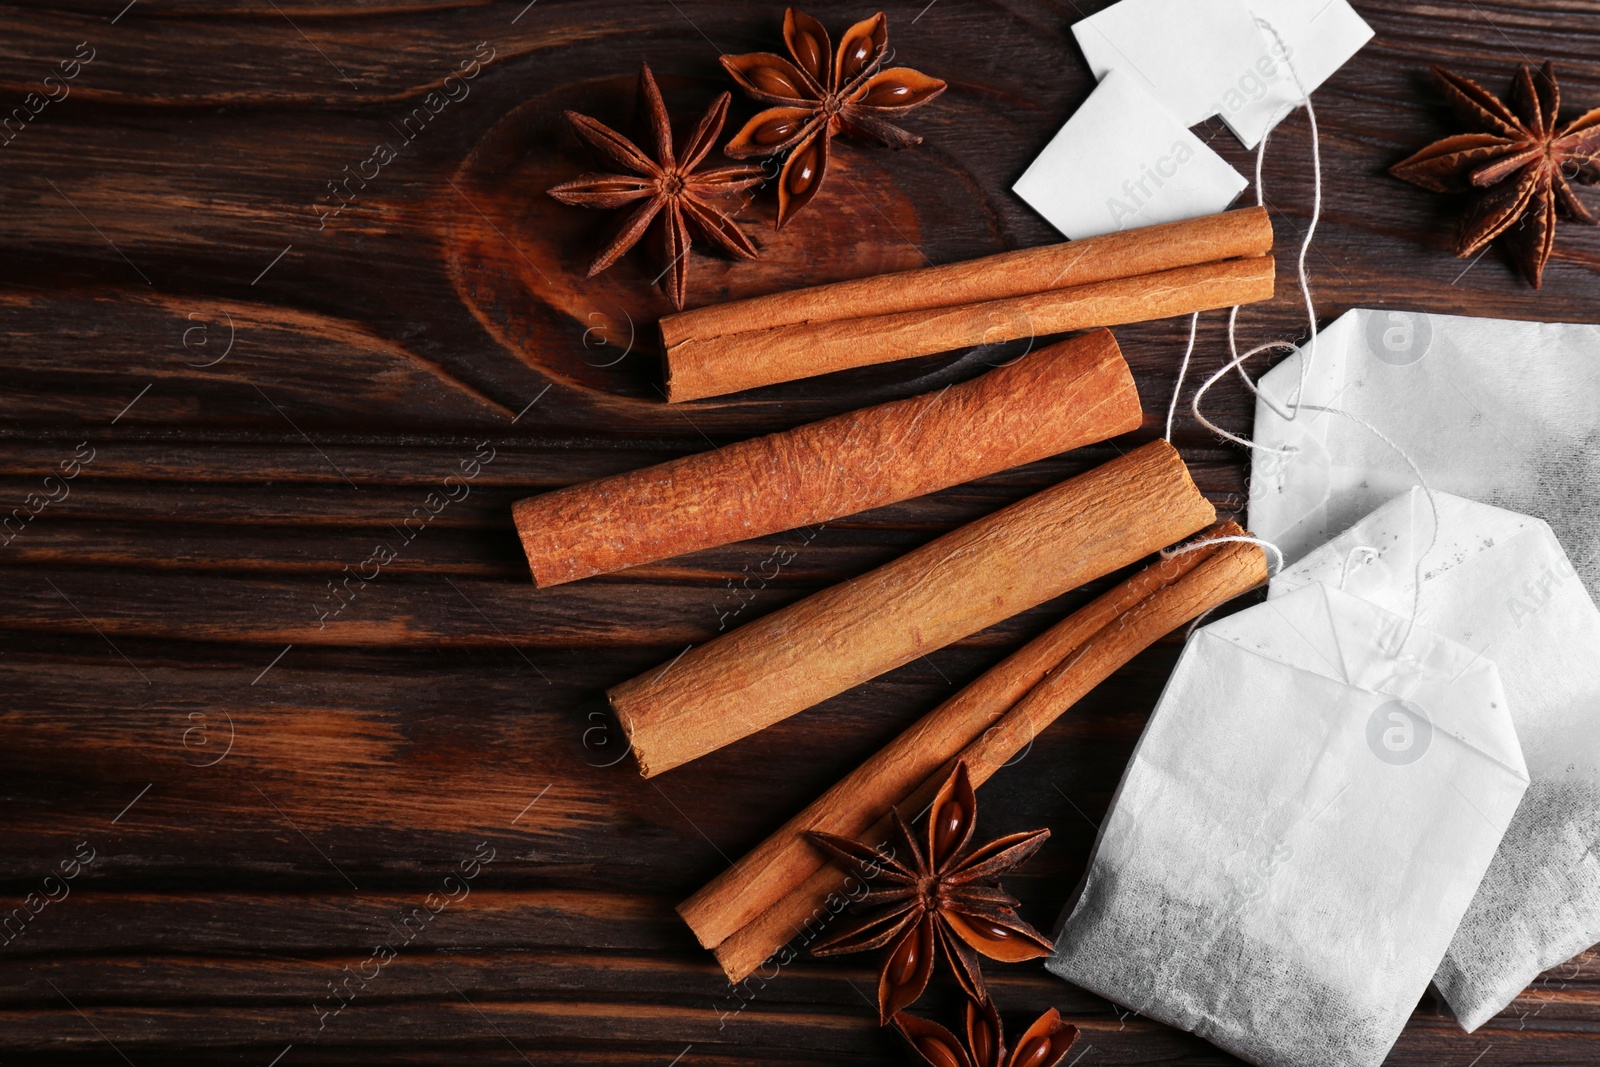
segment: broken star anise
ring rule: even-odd
[[[867,951],[888,946],[880,977],[878,996],[882,1024],[918,999],[931,978],[937,942],[967,996],[982,1002],[988,998],[977,955],[1005,962],[1019,962],[1048,955],[1053,944],[1016,915],[1017,901],[1000,887],[998,877],[1032,856],[1051,834],[1048,829],[1014,834],[975,848],[972,843],[976,819],[975,797],[964,761],[943,782],[929,810],[925,851],[897,811],[892,809],[892,855],[849,839],[812,830],[809,836],[841,866],[871,873],[867,878],[877,886],[858,901],[868,911],[813,947],[812,955],[822,956]]]
[[[790,7],[785,14],[784,37],[793,62],[768,52],[722,57],[720,62],[753,99],[772,106],[753,117],[725,148],[733,158],[761,157],[791,152],[778,178],[779,206],[776,225],[780,229],[819,192],[826,174],[832,137],[840,134],[871,137],[895,149],[918,144],[922,139],[887,121],[936,98],[947,84],[905,66],[880,70],[888,55],[886,18],[881,12],[847,29],[835,55],[826,30],[816,19]]]
[[[921,1059],[931,1067],[1057,1067],[1080,1035],[1078,1028],[1062,1022],[1057,1011],[1051,1008],[1031,1025],[1008,1056],[1001,1021],[992,1001],[979,1002],[968,999],[966,1009],[965,1043],[941,1025],[904,1013],[895,1014],[892,1022]]]
[[[731,219],[746,205],[738,195],[764,178],[760,167],[744,165],[699,169],[714,147],[724,125],[731,94],[723,93],[716,99],[687,139],[675,146],[667,110],[648,64],[642,64],[639,82],[640,108],[654,152],[653,156],[622,135],[592,118],[568,110],[565,114],[577,135],[603,159],[626,173],[590,173],[548,190],[549,195],[568,204],[597,208],[618,208],[637,203],[589,266],[590,277],[608,268],[649,231],[665,281],[664,288],[677,309],[684,308],[691,234],[699,236],[736,257],[755,258],[758,250]]]
[[[1600,108],[1591,110],[1564,126],[1559,125],[1560,93],[1551,62],[1537,70],[1522,64],[1514,81],[1509,105],[1470,79],[1435,66],[1432,70],[1453,110],[1473,130],[1438,141],[1391,168],[1393,176],[1434,192],[1472,192],[1476,196],[1457,233],[1456,255],[1472,256],[1504,234],[1527,279],[1538,289],[1553,246],[1558,211],[1575,220],[1595,225],[1596,219],[1577,198],[1570,183],[1593,184],[1600,180]]]

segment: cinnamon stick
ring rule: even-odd
[[[536,585],[545,587],[701,549],[825,521],[921,495],[1131,431],[1142,423],[1139,399],[1130,373],[1110,332],[1100,330],[1043,349],[972,380],[932,393],[884,404],[664,464],[518,501],[513,513]]]
[[[1207,525],[1215,511],[1195,487],[1175,449],[1159,440],[948,534],[861,577],[823,591],[737,629],[609,691],[609,697],[645,776],[654,776],[746,736],[876,676],[1128,564]]]
[[[968,261],[812,287],[696,309],[662,318],[659,326],[665,348],[693,340],[805,322],[830,321],[989,301],[1228,259],[1264,255],[1272,250],[1273,233],[1269,215],[1259,206],[1080,240],[1006,252]]]
[[[731,981],[740,981],[796,936],[805,936],[830,897],[844,886],[849,875],[828,864],[804,836],[811,828],[865,840],[887,840],[889,808],[897,806],[908,818],[922,809],[957,760],[966,761],[975,786],[986,780],[1087,692],[1167,632],[1267,580],[1265,557],[1257,545],[1233,543],[1205,547],[1149,566],[1036,639],[927,716],[817,800],[739,862],[678,908],[704,945],[713,949]],[[1230,522],[1207,533],[1207,537],[1239,534]]]
[[[803,322],[683,341],[665,349],[668,400],[678,402],[716,396],[829,372],[943,352],[962,347],[1171,317],[1269,299],[1274,293],[1275,265],[1271,255],[1209,263],[1043,291],[1009,298],[821,322]]]
[[[962,749],[994,725],[1106,625],[1144,600],[1153,590],[1177,581],[1215,552],[1212,548],[1195,550],[1146,567],[1025,645],[916,723],[677,909],[707,948],[715,946],[783,899],[795,880],[794,871],[817,868],[821,855],[805,838],[813,830],[854,838],[866,832],[890,807],[903,802],[923,783],[933,779]],[[1237,531],[1230,522],[1214,532]]]

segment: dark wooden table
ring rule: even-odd
[[[991,629],[656,781],[639,778],[599,700],[603,689],[713,635],[743,582],[788,534],[541,592],[531,587],[508,514],[516,498],[967,377],[1004,350],[963,353],[676,408],[661,403],[652,327],[666,306],[640,256],[584,280],[604,217],[555,204],[542,191],[587,165],[559,117],[567,106],[624,124],[640,59],[653,63],[675,114],[692,117],[725,85],[716,54],[775,48],[782,7],[696,0],[603,3],[568,0],[67,0],[0,9],[0,104],[38,110],[0,143],[4,369],[0,377],[0,500],[36,514],[2,546],[0,821],[6,931],[0,949],[0,1063],[433,1063],[897,1063],[903,1052],[869,1011],[874,978],[867,961],[802,962],[736,991],[672,913],[675,904],[931,706],[1085,597],[1079,593]],[[1067,26],[1099,4],[917,0],[888,12],[898,59],[950,81],[948,94],[908,122],[927,142],[903,153],[843,142],[826,194],[780,235],[766,194],[743,224],[764,254],[754,265],[694,255],[691,298],[703,302],[1047,242],[1054,235],[1008,188],[1092,85]],[[1360,2],[1378,38],[1318,94],[1328,205],[1310,262],[1322,321],[1359,305],[1600,322],[1600,233],[1564,226],[1542,293],[1524,287],[1497,251],[1467,269],[1448,254],[1452,205],[1387,178],[1383,168],[1451,127],[1425,71],[1438,61],[1504,88],[1517,61],[1556,59],[1572,104],[1600,104],[1600,9],[1591,3]],[[1053,923],[1179,646],[1170,638],[1100,688],[982,791],[984,832],[1050,826],[1052,841],[1014,883],[1036,925]],[[1184,334],[1182,323],[1120,329],[1150,414],[1132,438],[826,526],[743,612],[748,619],[876,564],[1159,432]],[[1544,979],[1474,1036],[1427,997],[1389,1062],[1408,1065],[1600,1064],[1600,957],[1592,953]],[[1029,966],[993,967],[997,1000],[1015,1022],[1055,1005],[1084,1028],[1084,1065],[1233,1062],[1203,1042],[1122,1012]],[[1286,255],[1310,216],[1309,130],[1302,113],[1272,139],[1266,188]],[[1182,419],[1178,439],[1202,486],[1229,515],[1243,508],[1244,458]],[[1277,300],[1242,316],[1247,341],[1303,336],[1304,317],[1287,271]],[[1240,385],[1218,393],[1218,418],[1244,433],[1251,413]],[[1221,363],[1221,315],[1203,328],[1199,366]],[[813,12],[838,28],[874,9],[828,2]],[[1204,135],[1242,170],[1251,160],[1216,123]],[[93,856],[72,881],[46,880],[76,856]],[[471,483],[444,481],[477,456]]]

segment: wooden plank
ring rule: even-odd
[[[653,64],[676,117],[689,118],[727,85],[717,54],[777,48],[779,11],[721,0],[602,4],[569,0],[219,0],[69,1],[1,7],[0,89],[13,109],[86,40],[95,51],[66,96],[1,137],[0,237],[12,254],[0,263],[0,515],[25,501],[82,441],[96,450],[70,489],[0,548],[7,612],[0,624],[0,918],[85,840],[98,854],[71,891],[0,948],[0,1056],[81,1064],[238,1063],[873,1064],[905,1061],[898,1040],[873,1024],[871,960],[807,961],[733,991],[671,908],[925,711],[1094,591],[1085,590],[916,662],[653,783],[638,778],[600,701],[603,689],[719,632],[867,568],[1161,433],[1185,334],[1175,321],[1118,330],[1147,409],[1145,429],[1127,439],[828,525],[780,573],[754,580],[783,534],[541,593],[530,587],[507,511],[517,497],[646,465],[976,374],[1027,345],[933,357],[885,372],[824,378],[681,410],[660,405],[651,327],[665,305],[643,255],[583,278],[608,219],[554,203],[541,190],[591,165],[559,116],[568,106],[627,127],[639,61]],[[1093,10],[1020,0],[888,11],[897,59],[951,80],[951,91],[907,121],[926,142],[902,153],[841,139],[827,192],[780,235],[767,190],[739,223],[763,252],[754,264],[691,253],[693,299],[706,302],[1056,240],[1009,186],[1091,89],[1068,25]],[[1568,4],[1355,0],[1379,36],[1318,93],[1326,206],[1309,264],[1320,322],[1356,305],[1600,323],[1600,231],[1564,223],[1544,290],[1525,289],[1498,251],[1471,265],[1450,257],[1451,205],[1384,177],[1385,167],[1451,128],[1424,75],[1438,61],[1502,89],[1518,61],[1555,59],[1570,107],[1600,103],[1600,15]],[[1180,647],[1176,635],[1117,673],[983,788],[984,834],[1051,826],[1052,841],[1011,883],[1032,922],[1047,929],[1087,861],[1099,822]],[[1487,1027],[1468,1036],[1427,996],[1389,1061],[1400,1067],[1592,1063],[1600,1046],[1600,957],[1552,970]],[[1085,1029],[1083,1063],[1227,1065],[1231,1057],[1025,967],[990,967],[991,984],[1012,1026],[1055,1005]],[[322,1030],[313,1002],[483,842],[496,854],[466,900],[450,906]],[[495,459],[324,626],[328,582],[358,564],[487,440]],[[1308,128],[1297,115],[1273,134],[1264,169],[1283,262],[1291,266],[1312,198]],[[1243,507],[1247,459],[1179,411],[1175,437],[1206,493],[1231,515]],[[1287,269],[1275,300],[1240,315],[1240,345],[1306,334],[1302,299]],[[1206,407],[1221,425],[1248,434],[1253,397],[1228,378]],[[1227,357],[1224,316],[1203,319],[1192,374],[1209,376]],[[466,93],[441,104],[444,76],[492,48]],[[1214,121],[1200,135],[1244,173],[1255,161]],[[376,177],[346,182],[383,143],[396,151]],[[826,2],[807,10],[840,27],[864,12]],[[950,1015],[953,991],[941,985],[918,1010]]]

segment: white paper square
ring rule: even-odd
[[[1072,26],[1075,36],[1097,78],[1116,68],[1135,74],[1164,106],[1187,126],[1219,114],[1246,147],[1254,147],[1271,128],[1302,101],[1293,76],[1311,93],[1372,38],[1372,30],[1344,0],[1124,0]],[[1257,18],[1270,23],[1277,35],[1260,30]],[[1292,76],[1284,58],[1293,63]]]
[[[1297,104],[1299,97],[1278,53],[1255,23],[1254,16],[1241,0],[1124,0],[1072,26],[1075,36],[1096,77],[1115,69],[1135,76],[1183,126],[1192,126],[1214,115],[1223,114],[1235,130],[1259,128],[1262,133]],[[1248,148],[1260,140],[1240,135]]]
[[[1015,184],[1014,190],[1068,238],[1077,239],[1225,211],[1247,184],[1247,180],[1162,107],[1134,77],[1115,70],[1106,77]]]

